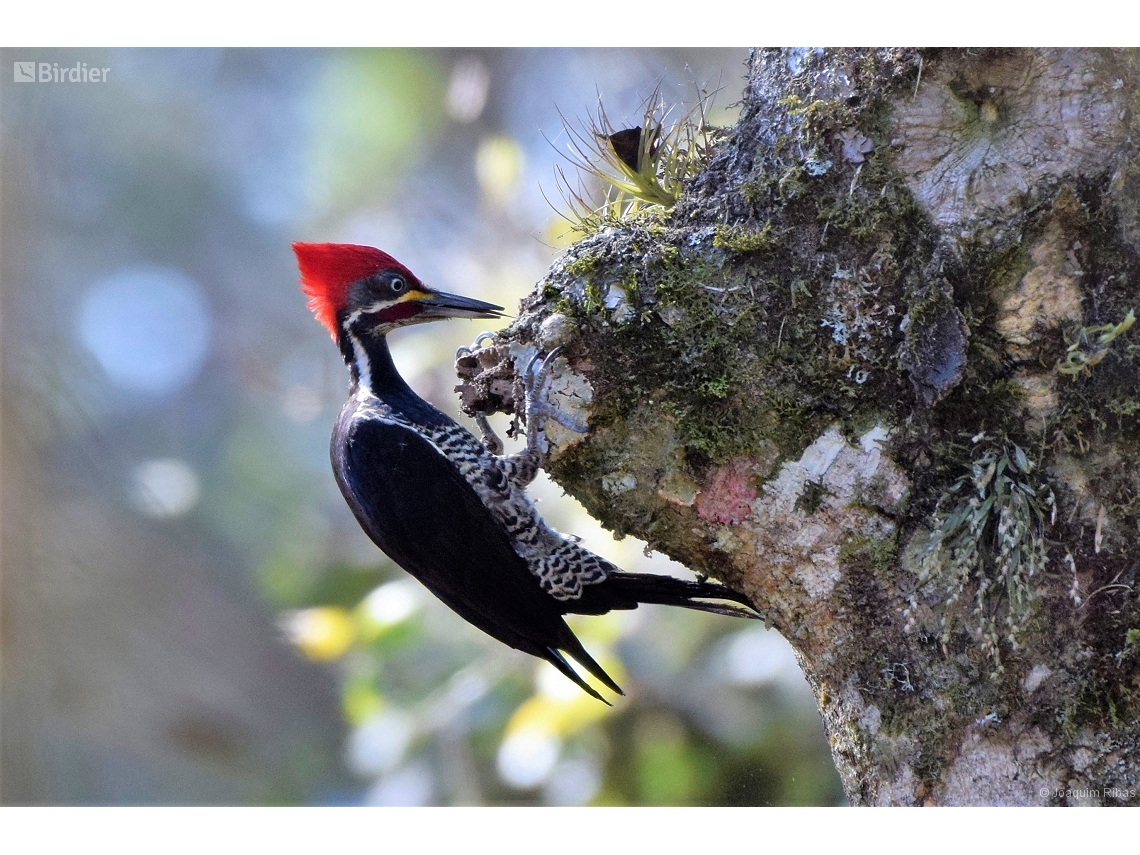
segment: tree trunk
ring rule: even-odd
[[[1140,301],[1140,160],[1131,141],[1140,127],[1140,52],[1099,50],[901,51],[792,50],[754,52],[740,118],[669,213],[629,216],[582,239],[555,264],[511,329],[481,356],[462,388],[468,410],[513,409],[518,375],[535,351],[562,347],[551,389],[554,403],[590,428],[581,435],[550,423],[548,465],[556,480],[608,526],[744,592],[794,647],[815,693],[844,785],[852,804],[1140,804],[1140,466],[1140,329],[1128,329]]]

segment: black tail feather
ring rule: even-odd
[[[643,603],[676,606],[718,614],[751,619],[760,619],[746,596],[722,585],[705,581],[692,581],[654,574],[611,572],[603,582],[582,586],[582,593],[579,599],[560,601],[566,613],[583,614],[603,614],[613,610],[630,610]],[[573,635],[569,633],[569,639],[559,645],[591,675],[617,694],[624,695],[623,691],[589,654]],[[594,698],[610,704],[576,672],[557,648],[548,646],[540,654],[558,670]]]
[[[606,700],[582,678],[574,670],[559,651],[552,647],[547,647],[545,653],[544,658],[563,674],[591,696],[611,706],[610,702]],[[622,693],[587,654],[586,657],[597,671],[590,669],[593,676],[599,676],[598,671],[601,675],[598,679],[606,678],[602,681],[620,693]]]
[[[619,695],[624,696],[624,692],[589,654],[574,636],[574,645],[565,647],[566,651],[592,675],[610,689]]]
[[[705,581],[692,581],[652,574],[619,572],[610,574],[602,583],[583,586],[581,597],[575,600],[567,600],[563,603],[568,613],[589,614],[602,614],[612,610],[633,609],[643,603],[675,606],[730,616],[754,619],[761,617],[744,595],[722,585]],[[727,600],[740,605],[712,602],[707,600]]]

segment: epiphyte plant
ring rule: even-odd
[[[556,167],[558,186],[570,212],[565,215],[574,230],[584,232],[648,211],[671,209],[680,196],[685,181],[697,174],[722,130],[708,124],[707,114],[715,93],[699,91],[696,104],[673,122],[669,120],[675,108],[669,108],[657,87],[643,104],[640,126],[620,129],[613,124],[600,100],[597,113],[579,126],[562,117],[568,143],[563,155],[579,174],[576,190],[560,167]],[[581,178],[593,176],[604,188],[600,203],[583,185]]]

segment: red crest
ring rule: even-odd
[[[417,281],[413,274],[390,255],[372,247],[347,244],[293,242],[292,247],[296,255],[300,274],[301,290],[310,297],[308,306],[319,322],[329,330],[335,340],[337,336],[336,314],[346,305],[348,288],[352,283],[387,269],[396,269],[406,276],[411,284]]]

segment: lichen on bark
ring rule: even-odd
[[[1136,592],[1140,511],[1140,337],[1121,323],[1140,300],[1136,137],[1140,86],[1136,51],[1002,51],[802,50],[753,52],[740,118],[670,212],[608,226],[571,247],[528,299],[512,328],[464,367],[464,402],[470,411],[517,408],[519,375],[531,354],[561,346],[553,394],[589,432],[549,430],[548,469],[604,523],[744,592],[795,648],[814,691],[849,798],[859,804],[1040,803],[1140,803],[1140,604]],[[953,574],[942,575],[933,539],[940,527],[961,546]],[[1062,371],[1076,347],[1090,359]],[[1120,329],[1103,342],[1096,330]]]

